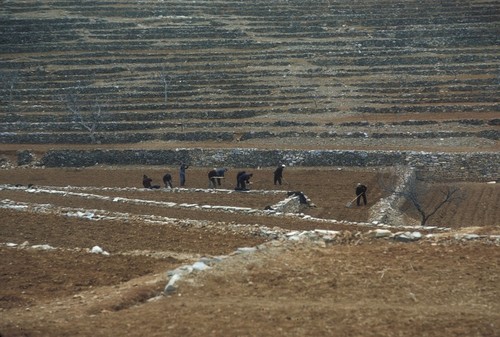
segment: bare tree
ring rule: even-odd
[[[167,74],[164,66],[163,65],[161,72],[157,75],[159,79],[163,86],[164,103],[167,103],[168,99],[169,88],[172,81],[172,77]]]
[[[462,196],[460,188],[455,186],[445,186],[440,188],[439,191],[441,197],[439,201],[427,206],[424,203],[425,196],[429,193],[429,188],[424,184],[417,184],[417,180],[414,180],[409,182],[401,192],[401,196],[404,198],[413,206],[420,216],[420,225],[424,226],[431,217],[439,210],[446,205],[450,203],[456,202],[462,199]]]
[[[439,188],[440,197],[438,201],[431,203],[425,202],[431,191],[430,185],[418,180],[416,178],[406,180],[403,186],[397,186],[391,185],[384,181],[380,181],[381,188],[400,198],[401,198],[408,202],[408,206],[416,210],[420,217],[420,225],[422,226],[426,225],[427,221],[441,209],[450,204],[458,202],[463,199],[464,196],[461,189],[456,186],[444,185]]]
[[[2,84],[4,95],[4,99],[7,103],[6,106],[11,113],[14,108],[14,96],[16,89],[16,87],[20,79],[19,71],[6,71],[0,73],[0,83]]]
[[[72,115],[72,120],[82,126],[88,132],[90,139],[93,144],[97,143],[97,134],[98,128],[102,121],[104,113],[102,106],[98,98],[86,99],[88,100],[83,99],[82,87],[79,82],[75,87],[70,88],[71,90],[65,94],[59,96],[59,101],[63,102],[68,110]]]
[[[164,84],[164,102],[167,103],[168,99],[168,91],[171,80],[169,79],[168,75],[164,74],[160,74],[160,81],[161,79],[163,86]]]

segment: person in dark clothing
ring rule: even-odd
[[[356,203],[357,201],[357,206],[360,206],[360,201],[362,197],[363,199],[364,205],[367,205],[367,196],[366,198],[367,187],[364,185],[360,183],[358,183],[355,191],[357,196]]]
[[[300,204],[308,204],[307,198],[306,197],[303,192],[299,191],[290,191],[292,192],[287,192],[287,196],[298,196]]]
[[[278,185],[281,185],[282,184],[283,172],[285,165],[281,164],[283,165],[279,165],[273,173],[274,175],[274,185],[280,184]]]
[[[171,174],[167,173],[163,176],[163,180],[165,187],[173,188],[172,183],[172,178]]]
[[[241,171],[237,173],[236,180],[236,189],[240,189],[241,188],[239,179],[241,175],[246,174],[246,172],[245,171]]]
[[[186,169],[190,168],[189,167],[189,166],[183,163],[181,163],[179,169],[180,182],[180,186],[184,186],[186,181]]]
[[[217,169],[214,168],[208,172],[209,188],[216,188],[217,184],[216,178],[217,176]]]
[[[144,188],[153,189],[157,189],[161,187],[158,185],[152,185],[152,179],[147,176],[148,175],[143,175],[143,184]]]
[[[152,184],[152,179],[148,177],[146,176],[148,175],[143,175],[143,187],[146,188],[150,188],[152,187],[151,182]]]
[[[248,190],[246,185],[250,183],[250,178],[254,175],[251,173],[244,173],[239,176],[238,181],[239,185],[239,189],[237,188],[239,190],[245,191]]]
[[[216,168],[217,177],[219,177],[215,180],[217,180],[217,185],[220,187],[225,174],[228,170],[227,168]]]

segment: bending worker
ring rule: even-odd
[[[254,175],[251,173],[242,173],[238,178],[238,187],[235,189],[244,191],[248,190],[247,185],[248,184],[250,183],[250,178]]]
[[[214,168],[208,172],[209,188],[216,188],[217,183],[216,179],[217,175],[217,170]]]
[[[163,181],[166,188],[169,187],[169,188],[173,188],[172,183],[172,177],[170,173],[166,173],[163,177]]]
[[[216,168],[217,177],[219,177],[216,180],[219,187],[221,186],[222,180],[223,179],[225,174],[228,170],[227,168]]]

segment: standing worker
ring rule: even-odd
[[[283,169],[284,171],[285,166],[286,165],[282,164],[280,165],[279,165],[273,173],[274,173],[274,185],[278,184],[281,185],[282,183],[283,173]]]
[[[357,196],[356,200],[357,204],[357,206],[360,206],[360,201],[362,197],[363,199],[364,205],[367,205],[367,196],[366,198],[367,187],[364,185],[360,183],[358,183],[355,191]]]
[[[185,185],[186,177],[186,168],[187,170],[189,166],[181,162],[179,170],[180,180],[180,186],[184,186]]]

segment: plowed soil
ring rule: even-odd
[[[498,151],[498,23],[498,6],[492,1],[111,1],[0,1],[2,61],[2,137],[18,141],[4,141],[0,153],[0,337],[73,336],[214,336],[218,337],[335,336],[424,336],[429,337],[500,336],[500,191],[498,185],[484,182],[437,182],[430,186],[423,204],[426,209],[439,202],[441,187],[460,187],[464,197],[459,202],[447,205],[428,220],[435,230],[419,228],[419,214],[404,204],[401,217],[407,227],[390,227],[391,232],[419,231],[423,238],[409,242],[374,237],[371,216],[378,200],[386,196],[378,181],[389,178],[391,172],[377,168],[286,168],[284,185],[274,186],[271,168],[230,168],[221,189],[207,191],[207,167],[189,167],[186,189],[179,189],[177,167],[135,167],[49,168],[16,167],[18,151],[29,150],[38,161],[49,149],[117,149],[228,148],[365,150],[451,152]],[[262,210],[284,199],[289,191],[303,191],[315,206],[302,209],[303,215],[268,215]],[[136,143],[77,144],[78,139],[51,137],[60,132],[88,139],[90,125],[108,136],[136,139]],[[171,270],[192,265],[206,259],[211,269],[190,273],[175,284],[175,291],[165,292]],[[332,240],[300,239],[275,233],[311,231],[316,229],[338,231]],[[142,174],[148,174],[156,185],[167,171],[173,174],[175,189],[142,189]],[[254,173],[249,192],[234,192],[236,172],[243,169]],[[346,207],[353,198],[357,182],[368,185],[368,205]],[[218,130],[232,135],[232,139],[205,142],[192,134]],[[102,114],[111,113],[119,118],[103,125],[87,123],[102,106]],[[252,132],[270,132],[270,138],[241,137]],[[331,137],[317,137],[321,132],[332,132]]]
[[[186,188],[148,190],[141,187],[142,174],[148,174],[158,185],[164,172],[171,172],[177,185],[176,167],[95,167],[80,169],[58,169],[16,168],[0,171],[1,192],[4,208],[0,208],[2,223],[0,227],[2,270],[0,277],[0,332],[2,336],[182,336],[401,336],[498,336],[500,317],[500,256],[499,241],[489,236],[499,234],[498,185],[482,183],[456,183],[467,195],[458,205],[450,205],[430,219],[430,225],[449,227],[449,231],[435,232],[435,237],[409,243],[398,242],[391,239],[374,239],[367,233],[374,228],[364,224],[369,218],[370,209],[384,194],[377,182],[390,174],[382,169],[313,168],[285,168],[285,184],[274,187],[271,168],[245,170],[255,172],[250,192],[233,191],[236,172],[243,168],[230,168],[221,189],[207,191],[207,168],[189,167]],[[285,198],[286,191],[303,191],[317,207],[304,208],[305,214],[338,222],[220,211],[204,208],[168,207],[158,202],[182,204],[243,207],[260,210]],[[258,226],[291,230],[327,229],[340,231],[342,239],[330,244],[274,240],[255,234]],[[167,271],[196,262],[203,257],[212,257],[225,256],[222,262],[211,264],[212,269],[193,273],[179,281],[175,293],[163,293],[168,280]],[[368,205],[346,207],[358,180],[369,186]],[[474,233],[482,236],[476,240],[456,239],[455,234]],[[256,253],[234,254],[241,247],[260,247]],[[441,185],[437,184],[429,195],[428,203],[435,202]],[[93,246],[101,246],[109,255],[89,253]],[[418,222],[418,217],[409,210],[406,215],[410,225]],[[99,221],[88,214],[100,214]]]

